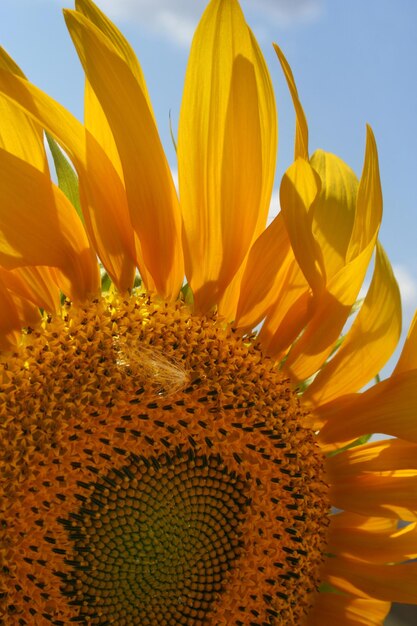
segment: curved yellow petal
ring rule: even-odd
[[[310,319],[313,300],[310,290],[306,286],[304,277],[295,261],[289,267],[283,278],[282,287],[279,296],[270,310],[260,331],[259,338],[267,353],[280,360],[303,330]]]
[[[63,107],[30,83],[0,68],[0,91],[13,100],[50,133],[56,138],[71,158],[79,175],[80,197],[89,237],[98,255],[112,279],[122,292],[132,287],[136,265],[133,232],[127,208],[125,191],[112,163],[93,136]]]
[[[314,237],[312,230],[313,212],[313,205],[320,191],[321,185],[320,178],[307,161],[298,158],[290,167],[283,176],[280,188],[280,198],[281,210],[291,243],[292,249],[299,265],[314,293],[320,293],[326,281],[322,254],[317,242]]]
[[[296,114],[296,128],[294,154],[294,160],[301,158],[308,161],[309,157],[308,150],[308,127],[306,117],[300,101],[292,70],[279,46],[274,43],[273,46],[280,62],[282,67],[293,102]]]
[[[43,266],[53,266],[61,269],[68,281],[64,292],[74,300],[82,300],[98,291],[100,283],[97,265],[91,251],[81,222],[74,208],[60,190],[59,191],[41,171],[0,148],[0,264],[7,269],[11,269],[28,265]]]
[[[378,231],[382,217],[382,194],[379,170],[379,166],[376,142],[371,128],[367,125],[366,148],[364,166],[358,190],[354,223],[346,257],[348,262],[356,257],[369,243]]]
[[[287,265],[289,256],[293,257],[290,248],[290,242],[280,213],[258,238],[251,248],[242,280],[236,316],[236,326],[241,327],[252,328],[263,319],[268,310],[277,298],[279,288],[282,283],[282,270]]]
[[[361,561],[342,557],[327,558],[323,573],[323,580],[329,583],[343,592],[381,600],[404,603],[417,604],[416,584],[417,578],[417,562],[403,564],[387,565],[365,563]]]
[[[122,165],[127,199],[133,227],[139,238],[146,267],[153,279],[159,294],[168,298],[177,297],[183,278],[183,271],[180,238],[180,213],[175,189],[154,121],[142,89],[126,63],[101,31],[80,13],[65,11],[66,23],[89,81],[102,106],[113,133]]]
[[[21,267],[11,270],[6,270],[0,267],[0,277],[8,289],[35,304],[36,306],[49,312],[54,312],[58,310],[60,305],[60,292],[57,285],[54,272],[51,268],[45,267]]]
[[[276,111],[271,81],[261,53],[245,21],[237,1],[220,2],[212,0],[206,10],[194,36],[185,81],[178,133],[178,161],[181,204],[183,213],[186,274],[193,291],[197,308],[204,311],[217,304],[244,260],[253,241],[265,224],[269,207],[275,169],[276,149]]]
[[[44,145],[42,128],[37,124],[18,107],[3,96],[0,96],[0,118],[2,122],[0,129],[0,147],[5,149],[16,156],[25,160],[43,172],[48,173],[49,169]],[[1,46],[0,49],[0,68],[2,68],[24,78],[23,73],[13,60]]]
[[[315,409],[318,420],[325,425],[320,429],[319,438],[322,443],[335,443],[342,444],[364,434],[376,432],[382,433],[417,443],[417,369],[396,375],[372,387],[368,390],[360,394],[351,394],[341,397]]]
[[[0,47],[0,68],[6,69],[8,71],[22,78],[26,78],[23,72],[14,60],[1,45]]]
[[[290,375],[296,380],[303,380],[309,377],[319,369],[332,350],[340,334],[360,291],[376,242],[382,214],[382,200],[376,147],[372,132],[368,127],[364,166],[358,192],[354,223],[351,237],[346,255],[346,264],[333,276],[329,278],[326,287],[316,299],[314,314],[305,331],[288,356],[285,365]]]
[[[393,373],[393,376],[413,369],[417,369],[417,312],[416,310],[412,321],[400,356]]]
[[[341,395],[359,390],[380,371],[394,351],[401,333],[401,302],[400,293],[388,259],[381,245],[377,244],[375,267],[373,278],[370,287],[363,304],[352,326],[346,335],[341,346],[333,357],[320,372],[304,394],[303,399],[314,404],[323,404]]]
[[[314,204],[312,228],[314,237],[318,243],[322,253],[327,279],[335,275],[345,264],[346,255],[352,231],[355,214],[356,200],[358,188],[358,180],[353,171],[339,158],[333,154],[318,150],[311,156],[310,163],[314,170],[319,174],[321,182],[321,190]]]
[[[77,10],[94,23],[113,45],[129,66],[140,86],[148,103],[149,109],[152,113],[152,106],[141,67],[133,50],[129,43],[120,31],[98,7],[90,0],[76,0],[75,5]],[[123,171],[118,151],[110,126],[98,99],[90,83],[86,78],[84,105],[84,120],[86,127],[96,139],[110,159],[124,185]],[[140,243],[135,235],[135,244],[138,261],[144,281],[150,291],[155,291],[155,286],[144,266],[143,257]]]
[[[360,598],[334,593],[319,593],[316,598],[315,604],[306,622],[306,626],[383,626],[386,617],[391,607],[391,603],[377,600]]]
[[[75,8],[92,22],[107,38],[126,62],[136,79],[147,101],[149,109],[153,115],[151,102],[142,70],[137,58],[130,44],[116,26],[111,21],[97,6],[92,0],[75,0]]]

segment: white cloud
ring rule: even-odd
[[[100,8],[114,19],[134,21],[152,29],[156,34],[168,38],[178,44],[185,46],[190,44],[194,30],[199,18],[207,4],[207,0],[144,0],[98,0]],[[242,9],[250,11],[262,19],[272,20],[276,25],[287,26],[300,22],[315,20],[322,14],[324,0],[242,0]]]
[[[401,295],[403,318],[403,331],[407,332],[415,311],[417,308],[417,274],[411,272],[409,268],[404,265],[398,265],[393,265],[393,271],[398,283]]]
[[[280,211],[280,206],[279,189],[274,189],[272,193],[269,211],[267,222],[268,225],[273,221]]]
[[[394,265],[393,270],[399,286],[404,307],[416,309],[417,305],[417,278],[415,274],[413,275],[407,267],[403,265]]]

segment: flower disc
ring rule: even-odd
[[[251,340],[240,336],[216,317],[194,318],[184,304],[165,304],[141,295],[125,299],[101,299],[81,308],[66,306],[62,317],[46,319],[42,329],[27,334],[21,348],[3,366],[3,384],[9,399],[6,419],[8,494],[4,539],[8,548],[5,572],[9,616],[16,615],[16,625],[67,623],[170,626],[302,624],[319,583],[319,570],[325,547],[329,504],[322,459],[312,433],[302,425],[305,415],[288,380]],[[19,463],[9,453],[19,451]]]

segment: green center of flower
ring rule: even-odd
[[[230,473],[218,457],[195,457],[191,449],[176,456],[137,460],[84,487],[88,496],[78,512],[62,522],[75,546],[74,551],[80,560],[71,563],[75,573],[64,587],[64,592],[71,600],[71,604],[80,606],[80,617],[98,618],[106,606],[106,620],[120,624],[121,617],[142,625],[177,624],[203,623],[216,596],[223,590],[225,577],[237,558],[243,544],[240,527],[245,518],[248,500],[244,493],[247,486],[241,478]]]

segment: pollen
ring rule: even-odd
[[[6,624],[27,625],[70,624],[174,626],[234,625],[239,626],[300,625],[308,614],[320,582],[320,568],[326,544],[329,502],[323,459],[294,388],[274,361],[264,355],[255,339],[241,335],[216,316],[194,317],[184,303],[171,304],[140,295],[104,297],[77,308],[66,302],[59,317],[45,317],[41,327],[27,330],[16,353],[3,355],[0,365],[2,441],[1,449],[3,525],[0,529],[2,550],[1,582]]]

